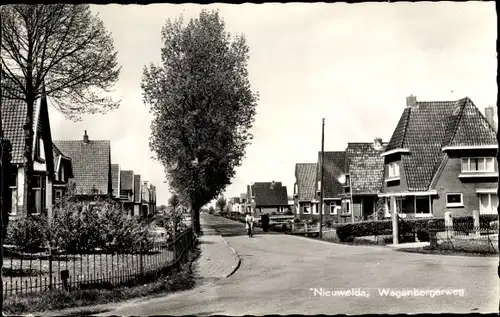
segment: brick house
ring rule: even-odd
[[[155,194],[155,188],[151,183],[150,185],[147,181],[143,181],[141,189],[142,193],[141,206],[141,214],[142,216],[153,215],[155,212],[156,205]]]
[[[281,182],[257,182],[247,186],[248,195],[250,202],[255,206],[255,214],[258,218],[261,214],[283,213],[289,210],[287,190],[286,186],[283,186]]]
[[[12,148],[12,168],[8,184],[12,199],[11,211],[10,214],[13,218],[26,216],[28,214],[39,214],[52,210],[54,201],[54,190],[53,188],[55,167],[51,133],[47,102],[46,98],[42,97],[36,100],[34,107],[33,126],[33,164],[32,193],[34,197],[34,210],[28,211],[24,209],[24,196],[25,174],[23,165],[24,161],[24,131],[23,127],[25,123],[27,110],[27,103],[19,99],[8,99],[3,92],[7,84],[2,89],[1,114],[2,126],[5,138],[11,142]]]
[[[390,210],[398,210],[402,217],[442,217],[446,211],[451,211],[456,216],[472,215],[472,210],[478,210],[483,214],[496,213],[498,202],[497,194],[498,168],[495,157],[498,149],[498,145],[491,110],[487,111],[488,119],[483,115],[468,97],[455,101],[437,101],[421,102],[411,95],[407,100],[406,107],[383,154],[384,160],[384,181],[380,197],[384,197],[386,213],[390,216]]]
[[[95,197],[112,197],[111,166],[111,149],[109,140],[90,140],[85,130],[82,140],[58,140],[53,143],[66,155],[71,158],[73,169],[73,180],[76,186],[75,195],[81,199],[92,199]]]
[[[375,138],[374,142],[364,143],[349,143],[346,149],[345,174],[341,179],[344,189],[345,195],[342,200],[342,205],[346,215],[350,214],[346,211],[350,211],[351,221],[354,222],[372,219],[377,219],[376,213],[377,209],[378,195],[381,190],[383,182],[384,159],[381,155],[388,143],[383,143],[381,138]],[[338,210],[332,209],[335,214]],[[336,220],[340,223],[340,218]]]
[[[345,197],[345,193],[342,178],[344,177],[346,164],[345,156],[345,151],[329,151],[324,153],[324,185],[321,184],[321,152],[318,153],[318,161],[316,171],[315,194],[315,201],[320,201],[320,190],[324,189],[323,200],[323,220],[329,220],[341,222],[349,222],[351,217],[350,208],[350,204],[345,204],[342,210],[342,201]],[[312,210],[312,216],[319,218],[319,208],[317,207]]]
[[[318,208],[319,201],[316,200],[315,186],[317,170],[317,163],[297,163],[295,167],[295,177],[294,192],[295,216],[300,219],[312,219],[313,209]]]

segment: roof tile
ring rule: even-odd
[[[315,183],[316,179],[317,163],[297,163],[295,169],[295,174],[297,183],[298,191],[298,200],[313,200],[315,197]]]
[[[375,194],[379,193],[382,187],[384,167],[384,159],[381,155],[388,143],[382,143],[382,148],[378,149],[374,148],[374,143],[349,143],[346,150],[347,170],[349,171],[351,186],[351,193],[355,195],[358,194]]]
[[[324,164],[324,179],[323,183],[324,193],[324,198],[337,198],[341,196],[344,192],[343,185],[339,182],[339,178],[345,173],[345,151],[332,151],[328,152],[324,152],[325,163]],[[317,184],[321,179],[321,151],[318,154],[318,159],[316,179]]]

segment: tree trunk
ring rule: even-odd
[[[34,212],[34,207],[32,191],[33,169],[33,146],[34,144],[33,139],[34,135],[33,126],[33,121],[34,107],[35,99],[32,97],[28,97],[27,104],[27,108],[26,119],[24,127],[25,150],[24,153],[24,194],[23,198],[24,212],[26,215],[30,214]]]
[[[196,203],[190,203],[189,207],[191,210],[190,209],[191,219],[191,224],[194,234],[195,232],[198,236],[201,232],[200,219],[200,213],[199,211],[200,209]]]

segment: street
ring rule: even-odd
[[[496,272],[498,259],[494,257],[470,257],[429,255],[398,252],[383,246],[349,246],[279,234],[264,234],[258,231],[252,240],[245,235],[244,225],[224,218],[202,214],[203,219],[222,235],[241,258],[241,264],[238,270],[228,278],[187,291],[143,302],[121,306],[115,311],[102,314],[133,315],[155,315],[159,314],[180,315],[200,315],[223,314],[227,315],[300,314],[355,314],[378,313],[439,313],[498,312],[499,287]],[[442,289],[464,291],[464,294],[429,296],[384,296],[379,293],[384,290],[416,289],[420,291]],[[321,290],[351,290],[351,294],[345,293],[334,296],[320,296]]]

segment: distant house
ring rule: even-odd
[[[142,193],[141,186],[142,188],[141,179],[141,175],[137,175],[135,174],[133,179],[134,189],[134,196],[133,215],[136,216],[140,216],[141,214],[142,200]]]
[[[72,160],[73,172],[73,179],[76,186],[76,195],[83,199],[91,199],[96,196],[107,197],[112,197],[111,162],[111,148],[109,140],[90,140],[86,130],[82,140],[60,140],[54,141],[55,146]]]
[[[55,169],[53,186],[54,188],[54,197],[56,201],[60,199],[64,195],[68,188],[69,180],[74,177],[71,158],[67,156],[53,144],[52,149],[53,153],[54,165]]]
[[[297,163],[295,167],[294,201],[295,207],[295,215],[300,219],[312,219],[313,209],[316,210],[318,207],[319,200],[316,200],[315,184],[317,173],[317,163]]]
[[[353,222],[371,219],[377,219],[377,209],[378,195],[381,191],[383,182],[384,159],[381,155],[388,143],[383,143],[380,138],[376,138],[374,142],[364,143],[348,143],[346,151],[346,173],[342,179],[343,181],[345,195],[343,199],[343,204],[349,204],[353,207],[350,208]],[[328,211],[334,212],[338,216],[337,209],[332,208]]]
[[[142,185],[142,197],[141,214],[142,216],[153,215],[155,212],[156,205],[155,194],[155,187],[151,184],[150,184],[146,181],[144,181]]]
[[[13,167],[8,184],[12,199],[11,210],[10,215],[14,217],[22,217],[28,214],[41,214],[52,209],[54,201],[54,188],[53,190],[55,166],[50,124],[47,106],[47,101],[45,97],[39,98],[34,105],[33,140],[33,166],[32,191],[34,198],[34,209],[30,211],[24,209],[24,196],[25,176],[23,164],[24,158],[24,131],[23,127],[25,123],[27,110],[27,103],[19,99],[11,99],[7,98],[4,92],[7,86],[2,77],[2,87],[1,114],[2,126],[5,138],[11,141],[12,149],[12,158],[11,162]]]
[[[243,211],[242,204],[241,206],[241,201],[240,197],[233,197],[229,199],[230,211],[233,213],[242,213]]]
[[[115,200],[119,200],[120,198],[120,168],[119,164],[111,164],[111,171],[112,191],[112,196]]]
[[[414,96],[410,96],[392,136],[383,154],[385,167],[383,188],[380,196],[385,199],[386,210],[389,215],[395,210],[403,217],[442,217],[447,210],[458,216],[471,215],[473,210],[479,210],[481,214],[492,214],[497,212],[498,200],[497,194],[498,168],[495,157],[498,150],[498,145],[491,110],[486,111],[487,119],[468,97],[455,101],[435,101],[419,102]]]
[[[149,202],[149,214],[153,215],[157,213],[156,204],[156,188],[154,185],[150,184],[149,191],[150,189]]]
[[[254,206],[256,215],[276,213],[283,213],[289,210],[287,191],[286,186],[283,186],[281,182],[276,182],[257,182],[251,185],[247,186],[248,193],[248,197],[252,199]]]
[[[134,207],[134,172],[131,170],[120,170],[120,201],[122,204],[122,208],[125,213],[131,216],[133,215]]]
[[[244,213],[249,212],[250,210],[250,206],[248,202],[248,193],[242,193],[240,194],[240,198],[241,212]]]
[[[349,222],[351,215],[351,206],[349,200],[345,199],[345,193],[343,181],[343,177],[345,176],[346,163],[345,156],[345,151],[330,151],[324,152],[323,181],[324,184],[321,184],[321,152],[318,153],[318,160],[316,172],[315,195],[315,201],[320,201],[321,190],[323,190],[323,219],[330,220],[337,220],[340,222]],[[319,208],[315,207],[313,203],[312,215],[318,217],[319,217]]]

